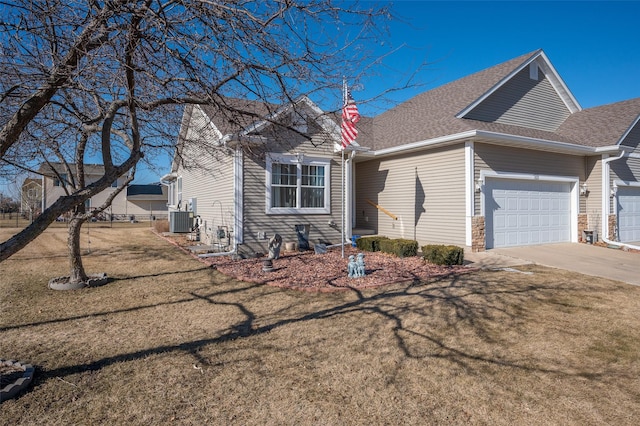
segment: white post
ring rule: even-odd
[[[341,255],[344,260],[345,255],[344,251],[345,233],[345,204],[344,200],[345,196],[345,192],[344,188],[345,184],[344,156],[344,151],[342,148],[341,153],[341,173],[342,177],[341,188]]]

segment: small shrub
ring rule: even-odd
[[[356,240],[356,244],[357,248],[364,251],[373,252],[380,251],[380,245],[382,241],[389,240],[387,237],[381,236],[372,236],[370,237],[361,237]]]
[[[155,230],[160,233],[167,232],[169,232],[169,224],[168,220],[156,220],[153,224]]]
[[[462,265],[464,260],[464,249],[460,247],[451,245],[427,245],[422,247],[422,251],[424,260],[433,264],[450,266],[455,265]]]
[[[417,241],[405,239],[389,239],[380,241],[380,251],[387,253],[396,255],[396,256],[401,258],[405,257],[416,256],[418,251],[418,245]]]

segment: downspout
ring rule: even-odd
[[[619,156],[607,158],[602,160],[603,176],[602,180],[603,186],[602,194],[603,198],[602,203],[602,240],[608,244],[612,245],[619,248],[622,247],[626,247],[637,250],[640,250],[640,246],[623,243],[610,240],[608,234],[609,232],[608,219],[610,211],[610,162],[618,160],[628,154],[623,150]]]

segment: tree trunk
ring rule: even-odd
[[[74,283],[87,282],[88,278],[82,262],[80,242],[81,232],[81,228],[85,220],[76,216],[73,216],[69,224],[68,233],[68,243],[70,267],[70,277],[69,282]]]

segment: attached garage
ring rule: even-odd
[[[572,238],[572,208],[571,195],[572,181],[524,180],[500,178],[486,178],[485,183],[483,210],[485,215],[485,224],[486,248],[495,248],[565,242],[570,242]]]
[[[629,187],[619,186],[617,192],[617,210],[618,226],[619,240],[622,242],[640,242],[640,187]]]

